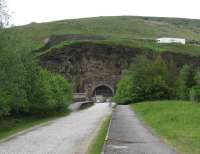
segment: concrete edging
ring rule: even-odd
[[[113,112],[115,111],[115,107],[113,110],[112,108],[111,118],[109,124],[109,125],[106,136],[104,142],[104,143],[101,154],[104,154],[106,144],[108,140],[108,137],[110,132],[111,124],[112,124]]]

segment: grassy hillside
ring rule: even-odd
[[[200,45],[185,45],[187,46],[173,44],[169,45],[157,45],[153,40],[159,37],[181,37],[190,40],[200,41],[200,20],[185,19],[167,18],[138,17],[130,16],[117,16],[115,17],[101,17],[78,19],[70,20],[66,20],[44,23],[33,23],[28,25],[17,27],[6,30],[6,32],[14,33],[18,41],[23,40],[31,42],[33,49],[41,48],[44,44],[44,40],[49,37],[53,35],[62,35],[73,34],[102,37],[106,42],[117,43],[129,45],[135,47],[142,47],[155,50],[160,52],[167,51],[172,51],[177,52],[188,53],[194,55],[200,55]],[[81,37],[81,40],[88,40],[88,38]]]
[[[200,152],[199,146],[200,144],[200,124],[199,126],[200,118],[200,104],[196,103],[179,101],[159,101],[155,102],[149,102],[134,104],[132,106],[135,111],[139,114],[140,118],[144,120],[144,122],[150,126],[159,135],[167,142],[171,144],[178,149],[181,153],[186,154],[199,154]]]

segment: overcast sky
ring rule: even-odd
[[[78,18],[100,16],[105,16],[128,15],[151,16],[174,17],[193,18],[200,19],[200,0],[5,0],[7,1],[10,12],[13,12],[12,17],[12,22],[16,25],[20,25],[27,24],[31,22],[43,22],[64,19]]]

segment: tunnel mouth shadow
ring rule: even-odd
[[[106,98],[113,97],[114,93],[114,91],[112,87],[108,85],[102,84],[103,85],[99,85],[94,88],[92,94],[93,97],[98,96],[102,96]]]

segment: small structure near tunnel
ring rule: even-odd
[[[186,39],[184,38],[173,38],[164,37],[156,39],[156,42],[159,43],[173,43],[186,44]]]
[[[73,93],[73,97],[75,102],[77,102],[86,101],[87,99],[87,94],[85,93]]]

